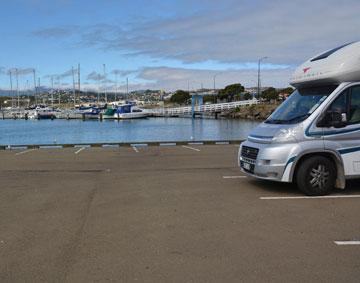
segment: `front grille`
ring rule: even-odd
[[[258,155],[259,149],[251,147],[245,146],[243,146],[241,151],[241,155],[242,157],[254,160],[256,160]]]

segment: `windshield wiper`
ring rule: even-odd
[[[274,119],[269,119],[265,121],[265,123],[272,124],[282,124],[284,120]]]
[[[300,121],[304,120],[311,115],[310,113],[306,113],[292,118],[287,120],[275,119],[270,119],[265,121],[265,123],[274,124],[286,124],[294,122],[299,120]]]

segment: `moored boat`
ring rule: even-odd
[[[31,119],[55,119],[56,117],[56,110],[50,107],[42,106],[36,106],[35,108],[30,110],[27,114],[28,118]]]
[[[149,114],[142,109],[141,109],[133,105],[134,104],[126,103],[128,104],[123,104],[118,106],[115,108],[111,108],[107,109],[103,116],[104,119],[136,119],[147,118]]]

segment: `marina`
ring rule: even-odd
[[[218,118],[222,113],[248,106],[256,105],[260,103],[260,100],[254,99],[222,103],[203,104],[202,100],[199,103],[197,96],[193,95],[191,100],[192,102],[192,106],[168,107],[144,109],[137,106],[135,102],[127,101],[120,103],[114,102],[109,104],[99,105],[94,104],[94,105],[85,106],[81,105],[76,108],[61,109],[44,105],[36,106],[30,109],[18,108],[0,109],[0,118],[5,119],[24,119],[26,120],[30,118],[41,119],[37,112],[43,113],[44,112],[53,119],[57,118],[58,119],[115,119],[133,119],[151,117],[208,117],[213,117]]]
[[[102,122],[98,120],[63,120],[59,119],[49,120],[0,120],[0,145],[5,147],[11,145],[48,145],[71,144],[98,143],[144,142],[152,141],[156,142],[179,141],[201,141],[214,140],[218,141],[227,140],[241,140],[245,139],[247,135],[259,122],[246,120],[210,119],[166,118],[152,118],[129,120],[103,120]]]

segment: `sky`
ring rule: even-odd
[[[129,81],[129,89],[160,89],[168,91],[183,89],[213,88],[215,79],[216,87],[220,88],[232,83],[240,83],[248,87],[257,85],[258,58],[267,57],[261,64],[263,86],[287,87],[289,78],[295,67],[312,56],[347,42],[360,40],[360,0],[294,0],[290,1],[270,0],[131,0],[0,0],[0,89],[10,89],[9,70],[18,69],[20,90],[33,87],[33,68],[42,86],[65,88],[72,87],[72,67],[80,66],[82,89],[124,91],[127,77]]]

